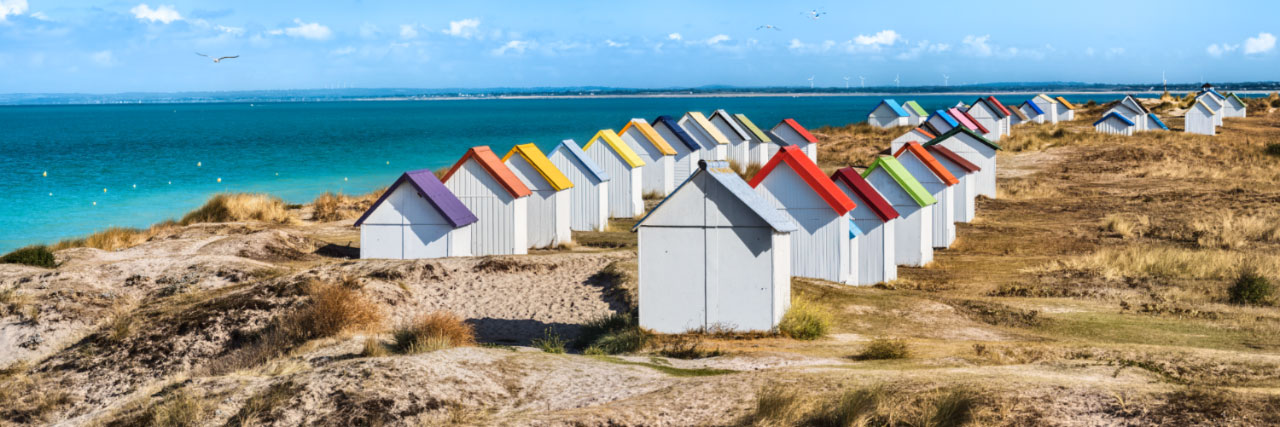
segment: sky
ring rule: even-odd
[[[162,1],[0,0],[0,93],[108,93],[336,88],[469,88],[599,86],[635,88],[694,87],[708,85],[808,87],[823,87],[892,86],[896,77],[902,86],[1005,82],[1160,83],[1162,71],[1170,83],[1279,81],[1280,61],[1275,34],[1280,34],[1280,2],[1268,1],[992,1],[596,1],[214,1]],[[239,57],[216,63],[195,53]]]

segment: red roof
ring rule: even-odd
[[[1012,114],[1000,101],[993,96],[987,96],[987,100],[991,102],[1007,116]]]
[[[968,161],[954,152],[941,145],[933,145],[931,146],[925,147],[931,154],[936,154],[940,157],[957,165],[969,173],[977,172],[981,170],[980,167]]]
[[[909,151],[924,163],[926,167],[942,180],[945,185],[950,186],[960,182],[926,150],[918,143],[914,142],[909,142],[901,148],[894,155],[894,157],[900,157],[905,151]]]
[[[515,198],[529,196],[531,192],[498,157],[488,146],[477,146],[469,149],[452,167],[443,177],[442,182],[447,182],[454,173],[469,159],[474,159]]]
[[[787,118],[782,121],[789,126],[799,134],[803,138],[810,143],[818,143],[819,141],[806,129],[793,119]]]
[[[784,162],[808,184],[837,214],[842,215],[855,208],[856,204],[826,176],[816,164],[799,148],[795,146],[783,146],[775,156],[754,176],[749,185],[754,188],[758,186],[779,164]]]
[[[834,181],[842,181],[852,190],[855,195],[866,203],[877,216],[883,221],[887,221],[899,217],[899,214],[886,199],[885,199],[856,171],[852,167],[847,167],[836,171],[830,178]]]
[[[966,112],[962,111],[957,108],[951,108],[948,112],[955,118],[967,127],[980,133],[983,134],[989,133],[989,131],[970,115]]]

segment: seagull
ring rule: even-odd
[[[781,30],[777,27],[772,25],[762,25],[756,28],[756,30],[766,29],[770,29],[774,30],[779,31]]]
[[[232,56],[227,56],[215,58],[211,57],[208,55],[202,53],[196,52],[197,55],[212,59],[213,63],[218,63],[222,60],[227,59],[231,59],[238,58],[238,55]]]
[[[819,11],[815,9],[816,10],[812,10],[807,14],[811,17],[810,18],[814,20],[818,20],[821,16],[826,14],[826,12]]]

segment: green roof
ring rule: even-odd
[[[734,114],[734,117],[743,125],[747,127],[748,131],[754,135],[757,140],[766,143],[772,142],[772,140],[759,128],[743,114]]]
[[[927,117],[928,113],[914,100],[910,100],[903,105],[908,108],[912,112],[916,113],[918,115]]]
[[[1226,98],[1233,98],[1242,105],[1245,105],[1245,102],[1234,93],[1228,93]]]
[[[865,178],[878,168],[882,168],[922,207],[933,205],[938,202],[933,197],[905,168],[897,159],[891,156],[883,155],[877,158],[861,175]]]
[[[1003,150],[1000,146],[995,143],[976,133],[964,126],[958,126],[950,130],[925,143],[921,144],[923,146],[929,146],[939,144],[944,140],[953,136],[961,132],[965,133],[996,150]]]

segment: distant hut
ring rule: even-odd
[[[1097,132],[1107,134],[1132,136],[1138,127],[1135,122],[1116,111],[1111,111],[1092,124]],[[1125,108],[1119,106],[1117,108]],[[1141,115],[1138,117],[1146,117]]]
[[[744,170],[749,166],[749,155],[752,145],[759,145],[759,141],[754,139],[729,113],[722,109],[718,109],[707,119],[719,132],[727,137],[729,141],[727,148],[728,160],[736,164]]]
[[[1018,109],[1026,115],[1029,121],[1044,124],[1047,116],[1040,106],[1029,100],[1020,105]]]
[[[455,195],[438,180],[431,170],[418,170],[404,173],[386,190],[354,224],[360,231],[360,258],[365,259],[377,258],[392,259],[421,259],[471,255],[471,228],[478,219]]]
[[[853,169],[846,167],[835,172],[831,177],[838,187],[857,205],[849,214],[852,221],[851,230],[856,230],[851,235],[850,244],[855,246],[856,250],[849,251],[855,257],[850,261],[856,274],[852,279],[852,285],[868,285],[895,280],[897,276],[897,265],[895,261],[895,229],[899,215],[890,203]]]
[[[1009,118],[1011,127],[1026,123],[1031,121],[1030,117],[1018,107],[1014,106],[1015,107],[1007,108],[1010,112],[1010,116]]]
[[[1223,126],[1223,110],[1222,112],[1224,102],[1213,92],[1206,91],[1201,93],[1196,99],[1203,102],[1214,112],[1213,120],[1215,126]]]
[[[906,102],[902,105],[909,115],[907,123],[910,126],[918,126],[923,123],[928,117],[928,112],[921,107],[916,101],[912,100]]]
[[[701,147],[678,123],[675,119],[666,115],[655,118],[651,125],[676,153],[673,159],[673,182],[676,187],[690,176],[693,171],[697,171]]]
[[[883,99],[868,115],[867,121],[871,126],[879,128],[888,128],[900,126],[905,126],[909,124],[910,114],[896,101],[892,99]]]
[[[1228,93],[1224,101],[1223,115],[1226,117],[1238,117],[1242,118],[1247,116],[1246,112],[1247,108],[1245,102],[1234,93]]]
[[[747,165],[762,165],[768,161],[770,152],[770,147],[777,144],[769,134],[758,127],[744,114],[739,113],[732,116],[741,127],[749,132],[752,137],[749,148],[747,159]]]
[[[791,235],[791,269],[794,276],[815,278],[844,283],[850,282],[851,270],[848,241],[850,230],[850,222],[846,214],[856,206],[798,147],[785,146],[750,180],[750,186],[800,227]]]
[[[610,176],[572,140],[563,140],[551,153],[550,160],[574,185],[569,190],[571,197],[570,229],[574,231],[604,231],[608,225],[609,211],[609,192]]]
[[[975,217],[976,211],[977,183],[980,177],[981,168],[958,154],[941,145],[933,145],[925,148],[929,153],[955,177],[959,180],[959,183],[953,186],[954,221],[961,223],[971,223]]]
[[[955,196],[955,187],[960,181],[953,175],[935,158],[924,147],[917,143],[909,143],[894,154],[897,159],[925,188],[934,197],[937,202],[933,207],[933,248],[949,248],[956,238]]]
[[[643,214],[644,210],[641,169],[646,163],[612,130],[606,129],[600,131],[583,147],[583,151],[605,170],[611,178],[609,189],[609,217],[614,218],[632,218]]]
[[[699,143],[701,159],[710,161],[714,160],[729,161],[728,153],[729,139],[713,125],[701,112],[692,111],[686,113],[678,122],[683,129]]]
[[[958,108],[953,108],[947,111],[949,115],[957,120],[960,124],[981,135],[993,134],[993,132],[984,126],[966,112]]]
[[[994,106],[1001,112],[1005,114],[1001,123],[1001,130],[1005,136],[1011,135],[1012,123],[1013,115],[1012,110],[1005,105],[994,96],[987,96],[985,99]]]
[[[1054,98],[1058,103],[1058,117],[1059,121],[1070,121],[1074,120],[1074,111],[1077,107],[1061,96],[1058,96]]]
[[[526,254],[528,249],[528,197],[532,193],[511,170],[504,165],[488,146],[477,146],[469,149],[442,178],[444,185],[458,197],[466,207],[478,216],[478,222],[472,227],[471,250],[473,256]]]
[[[818,139],[796,121],[790,118],[782,120],[776,125],[770,131],[782,144],[775,144],[770,147],[770,159],[774,156],[783,144],[790,145],[795,146],[804,152],[812,162],[817,163],[817,147],[819,143]]]
[[[1133,131],[1143,131],[1148,130],[1149,124],[1149,120],[1148,115],[1151,113],[1138,100],[1131,95],[1127,95],[1104,113],[1102,119],[1107,119],[1107,116],[1114,113],[1133,123]],[[1100,129],[1097,130],[1104,133],[1124,133],[1122,128],[1119,132],[1113,126],[1123,124],[1124,123],[1114,123],[1108,130]],[[1094,127],[1098,128],[1099,123],[1095,122]]]
[[[1037,107],[1045,117],[1044,122],[1055,124],[1062,119],[1060,112],[1062,110],[1057,101],[1044,94],[1038,94],[1029,101]]]
[[[1147,117],[1150,128],[1149,130],[1161,130],[1166,131],[1170,130],[1160,118],[1154,113],[1149,113]]]
[[[932,204],[938,203],[921,184],[894,157],[881,155],[861,175],[901,215],[894,226],[894,261],[898,266],[924,266],[933,260]]]
[[[790,305],[791,248],[790,235],[799,228],[771,204],[752,190],[726,162],[703,162],[693,174],[631,229],[638,232],[639,257],[639,326],[662,333],[676,333],[720,327],[743,331],[767,331],[775,328]]]
[[[658,132],[643,119],[634,118],[627,123],[619,133],[619,137],[644,161],[645,167],[641,168],[642,190],[643,194],[660,197],[664,197],[671,192],[676,184],[674,176],[675,162],[677,151]]]
[[[533,143],[515,145],[502,159],[504,164],[532,191],[527,204],[528,216],[528,243],[530,248],[552,248],[572,241],[571,228],[572,195],[570,191],[574,185]]]
[[[953,128],[962,125],[946,111],[939,109],[941,110],[936,110],[927,118],[926,123],[931,126],[939,132],[945,133]]]
[[[1208,105],[1203,98],[1197,99],[1187,111],[1185,117],[1184,132],[1214,136],[1216,133],[1216,128],[1214,122],[1215,118],[1219,113]]]
[[[977,194],[983,196],[995,199],[997,194],[996,181],[996,152],[1001,149],[998,145],[973,132],[963,128],[940,135],[934,139],[921,145],[925,146],[942,145],[978,166],[980,170],[977,185]]]
[[[895,152],[908,142],[912,142],[923,143],[933,139],[938,135],[932,133],[922,125],[912,129],[906,133],[891,141],[891,151]]]
[[[993,102],[986,98],[978,98],[965,113],[974,119],[976,123],[982,126],[989,131],[983,133],[984,137],[997,142],[1006,132],[1009,114],[1003,105]]]

